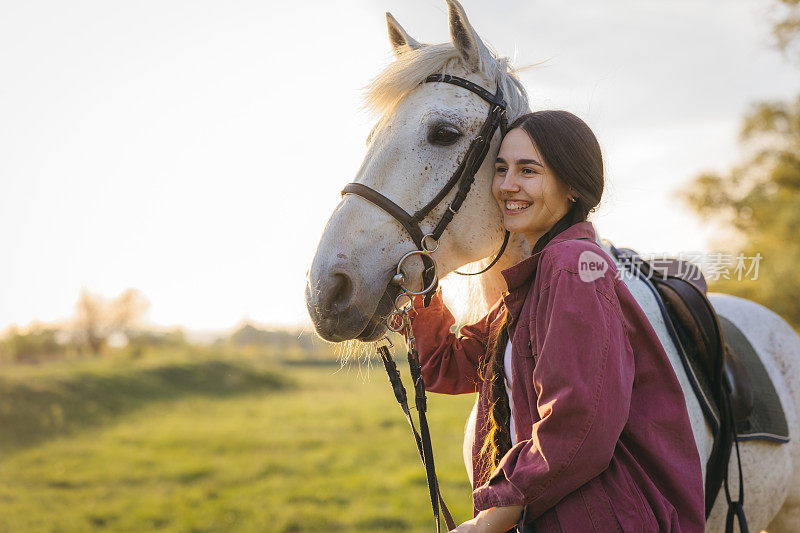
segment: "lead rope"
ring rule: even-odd
[[[397,329],[390,327],[393,331],[403,331],[406,337],[407,351],[410,373],[415,391],[415,404],[418,412],[420,431],[418,432],[411,416],[407,400],[407,394],[396,365],[389,352],[388,348],[393,344],[387,339],[390,345],[380,345],[377,350],[385,368],[395,396],[412,430],[419,453],[426,470],[426,476],[437,533],[440,533],[440,507],[448,531],[455,529],[455,523],[441,495],[435,470],[431,439],[426,415],[427,407],[426,392],[407,307],[395,311],[390,318],[398,316],[403,324]]]

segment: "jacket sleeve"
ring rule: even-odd
[[[612,278],[605,277],[587,282],[570,270],[562,269],[552,274],[549,285],[541,291],[536,311],[537,318],[531,332],[534,351],[538,351],[533,374],[539,420],[533,424],[531,438],[517,443],[502,459],[488,481],[474,491],[476,509],[482,510],[497,506],[527,505],[528,521],[537,518],[561,499],[603,472],[609,465],[618,439],[628,419],[634,372],[633,350],[628,340]]]
[[[497,303],[485,317],[473,324],[463,326],[457,335],[450,330],[455,322],[454,317],[444,304],[440,290],[434,296],[427,308],[422,308],[421,297],[417,297],[412,317],[412,331],[415,339],[424,381],[428,391],[447,394],[475,393],[479,390],[480,378],[478,369],[487,349],[492,321],[501,308],[502,300]]]

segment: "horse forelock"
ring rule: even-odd
[[[439,73],[457,75],[467,69],[460,52],[450,43],[426,45],[418,49],[409,49],[400,54],[395,61],[391,63],[366,87],[365,100],[366,108],[381,117],[381,122],[388,121],[399,102],[430,75]],[[481,58],[479,71],[487,77],[493,85],[485,89],[494,92],[496,83],[500,86],[508,106],[507,111],[510,120],[528,110],[528,96],[509,59],[505,57],[499,57],[487,48],[487,53]]]

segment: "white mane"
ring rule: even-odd
[[[388,65],[366,88],[365,107],[381,116],[381,122],[390,118],[397,104],[431,74],[454,74],[466,68],[460,52],[450,43],[426,45],[418,49],[407,49],[398,55],[396,60]],[[508,106],[507,111],[509,122],[528,110],[528,96],[508,58],[498,57],[492,52],[488,52],[481,58],[479,71],[489,78],[493,86],[484,87],[493,93],[498,80]]]

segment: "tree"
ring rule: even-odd
[[[128,335],[133,327],[137,324],[149,306],[145,297],[138,291],[134,289],[128,289],[114,299],[108,300],[98,295],[93,294],[84,289],[81,293],[76,308],[75,328],[79,341],[86,346],[94,354],[100,354],[110,336],[117,333]]]
[[[778,0],[778,7],[782,12],[778,19],[773,26],[773,31],[776,46],[793,59],[800,60],[800,26],[800,0]]]
[[[740,246],[750,257],[760,254],[758,279],[722,279],[709,283],[710,290],[738,295],[761,303],[784,317],[796,328],[800,328],[800,250],[800,134],[800,95],[790,101],[761,102],[754,105],[744,119],[740,133],[740,143],[746,156],[744,162],[723,175],[715,173],[703,173],[695,178],[688,189],[679,195],[704,218],[728,224]],[[784,18],[775,23],[773,29],[779,48],[794,53],[800,40],[800,0],[778,0],[787,8]]]

